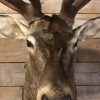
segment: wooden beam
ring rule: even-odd
[[[75,73],[99,73],[100,71],[100,63],[74,63],[74,67]]]
[[[83,86],[83,85],[87,86],[92,85],[97,86],[95,85],[100,85],[100,73],[75,73],[75,84],[78,85]]]
[[[100,86],[78,86],[77,89],[77,100],[100,100]]]
[[[25,80],[25,76],[24,63],[0,63],[0,86],[23,86]]]
[[[0,87],[0,100],[22,100],[22,92],[20,87]]]
[[[100,39],[89,39],[91,40],[84,41],[79,43],[78,46],[78,50],[76,56],[76,61],[79,62],[100,62]]]
[[[27,52],[25,44],[25,41],[21,40],[7,39],[0,39],[0,62],[25,62],[27,59]]]

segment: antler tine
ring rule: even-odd
[[[74,19],[78,11],[90,1],[92,0],[63,0],[62,7],[60,13],[60,15],[66,16],[71,18]]]
[[[31,3],[33,7],[34,10],[35,8],[35,13],[37,17],[42,17],[40,16],[44,15],[41,10],[41,5],[40,0],[29,0]]]
[[[89,2],[92,0],[74,0],[73,4],[72,2],[72,7],[71,8],[73,11],[73,18],[76,16],[77,12]]]
[[[25,3],[24,1],[20,0],[0,0],[0,2],[14,10],[22,14],[23,16],[23,18],[24,16],[27,21],[31,21],[35,15],[35,13],[33,8],[31,4]]]
[[[70,7],[72,4],[74,0],[63,0],[62,5],[60,12],[60,14],[58,15],[70,17],[69,11],[70,13]]]

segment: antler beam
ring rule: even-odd
[[[32,4],[26,3],[24,1],[20,0],[0,0],[0,2],[14,10],[20,13],[25,17],[27,21],[31,21],[34,17],[40,17],[42,14],[41,9],[41,5],[39,0],[30,0]]]
[[[63,0],[62,7],[61,8],[60,15],[61,15],[72,18],[74,19],[78,11],[90,1],[92,0]]]
[[[33,9],[31,5],[32,4],[25,3],[24,1],[20,0],[0,0],[0,2],[14,10],[20,13],[28,20],[31,20],[29,19],[33,18],[34,14]]]
[[[60,15],[69,16],[70,7],[72,4],[74,0],[63,0],[61,9],[60,14]]]
[[[74,8],[72,9],[73,11],[73,17],[75,17],[78,11],[83,7],[89,2],[92,0],[74,0],[74,2],[72,4],[71,8]]]
[[[37,17],[41,17],[43,14],[41,11],[41,5],[40,0],[28,0],[30,1],[32,5],[35,10],[36,15]]]

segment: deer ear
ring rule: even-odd
[[[2,24],[0,26],[0,38],[12,38],[21,39],[25,39],[25,37],[28,33],[29,35],[29,28],[27,22],[24,21],[26,20],[21,20],[19,21],[8,15],[0,15],[0,21]]]
[[[85,40],[93,38],[96,34],[100,33],[100,17],[96,17],[98,18],[91,19],[89,20],[85,23],[77,28],[73,30],[74,37],[78,40],[81,41],[81,40]]]

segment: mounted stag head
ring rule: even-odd
[[[92,38],[96,33],[100,32],[100,28],[99,25],[100,21],[100,17],[93,19],[90,20],[77,28],[73,30],[72,30],[74,23],[74,19],[78,11],[86,4],[91,0],[63,0],[61,10],[59,14],[58,15],[48,16],[42,13],[41,8],[40,0],[28,0],[32,3],[30,4],[23,2],[25,1],[19,0],[0,0],[0,2],[13,9],[19,12],[26,20],[26,24],[20,21],[19,21],[12,17],[7,15],[2,16],[0,17],[5,17],[7,24],[3,23],[0,26],[0,31],[1,35],[0,37],[8,37],[20,39],[25,39],[27,42],[27,47],[29,51],[29,59],[26,64],[25,69],[26,67],[26,80],[24,88],[24,100],[75,100],[75,90],[73,66],[72,67],[75,51],[76,53],[77,47],[77,42],[84,39]],[[11,18],[12,22],[8,20]]]

